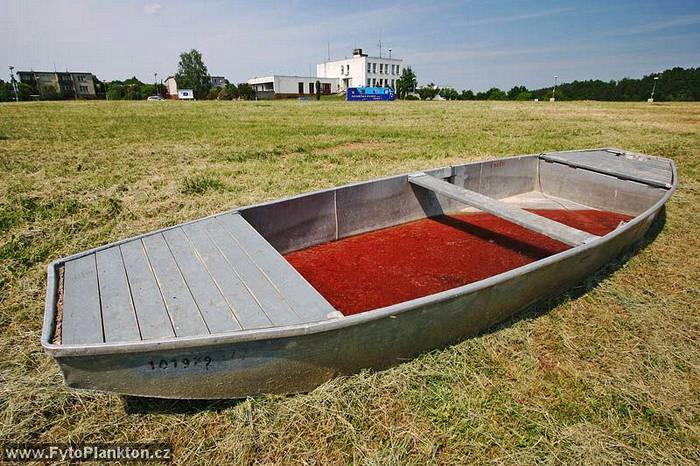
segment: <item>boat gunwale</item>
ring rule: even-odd
[[[655,189],[662,189],[667,191],[657,202],[622,226],[589,242],[481,280],[432,294],[357,314],[315,322],[215,334],[126,342],[66,345],[51,343],[55,327],[58,281],[57,269],[67,262],[102,250],[209,218],[243,211],[247,209],[362,184],[408,176],[409,174],[393,175],[300,194],[221,212],[107,244],[50,262],[47,267],[47,291],[42,329],[41,343],[45,352],[54,357],[75,357],[190,349],[255,341],[288,338],[338,330],[346,327],[391,317],[434,303],[447,301],[494,286],[559,261],[597,247],[628,231],[662,208],[677,188],[677,170],[673,160],[614,148],[592,148],[556,152],[556,153],[602,151],[668,161],[672,172],[671,188],[649,186]],[[437,172],[447,168],[487,162],[500,159],[513,159],[543,155],[550,152],[502,157],[437,168],[425,172]],[[645,183],[629,180],[620,180],[644,185]],[[619,178],[612,175],[600,174],[614,178]]]

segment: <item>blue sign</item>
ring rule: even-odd
[[[346,94],[346,101],[391,101],[395,100],[395,96],[394,92],[391,88],[379,87],[358,87],[354,88],[348,88]]]

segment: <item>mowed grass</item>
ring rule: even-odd
[[[698,464],[700,441],[700,104],[437,102],[354,103],[352,102],[85,102],[0,104],[0,442],[169,442],[174,446],[176,463],[445,464],[480,462],[513,463],[635,463]],[[427,354],[389,370],[334,380],[308,394],[213,402],[151,401],[67,389],[55,363],[41,351],[40,341],[47,262],[98,245],[235,207],[359,180],[497,156],[600,146],[614,146],[675,159],[681,183],[655,230],[642,245],[561,298],[544,303],[479,336]]]

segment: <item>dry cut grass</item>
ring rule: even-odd
[[[409,102],[356,104],[323,102],[88,102],[0,104],[0,441],[78,442],[169,441],[176,449],[176,463],[445,464],[476,462],[517,463],[641,463],[696,464],[700,461],[700,208],[700,104]],[[271,396],[232,402],[160,402],[66,389],[56,365],[43,353],[39,344],[46,264],[52,259],[132,235],[237,206],[358,180],[495,156],[608,145],[674,158],[682,181],[664,216],[643,244],[561,298],[544,303],[489,331],[444,350],[431,352],[390,370],[334,380],[308,394],[287,397]]]

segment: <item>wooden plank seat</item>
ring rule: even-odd
[[[563,152],[542,154],[539,158],[551,162],[555,162],[578,168],[581,168],[649,185],[668,189],[672,186],[673,174],[670,162],[651,158],[616,152],[612,150],[596,150],[592,151]]]
[[[61,344],[86,344],[124,342],[197,336],[316,322],[341,316],[240,214],[235,212],[204,219],[110,246],[68,261],[64,264],[63,297],[63,318],[61,328]]]
[[[416,185],[470,206],[497,216],[529,229],[540,233],[569,245],[577,246],[588,242],[598,237],[588,233],[535,214],[473,191],[468,190],[424,173],[418,173],[409,176],[409,182]]]

